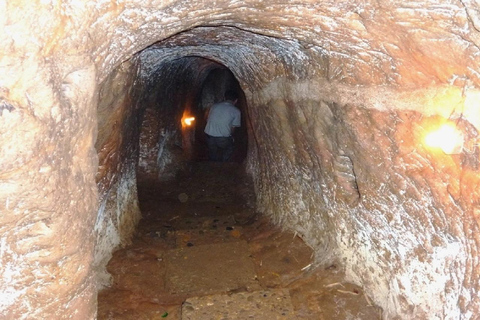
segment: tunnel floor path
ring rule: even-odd
[[[173,182],[139,181],[139,199],[143,216],[131,245],[116,251],[107,268],[114,278],[112,286],[101,291],[98,298],[98,319],[167,319],[198,320],[215,319],[234,320],[255,319],[259,320],[294,319],[330,320],[335,319],[364,319],[373,320],[382,318],[380,309],[372,305],[360,287],[344,282],[344,276],[337,266],[333,265],[326,268],[313,268],[312,251],[298,236],[275,227],[264,217],[255,213],[253,187],[242,172],[242,167],[236,163],[221,163],[199,162],[194,164],[189,172],[184,172]]]

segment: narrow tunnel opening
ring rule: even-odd
[[[225,65],[207,58],[196,56],[184,56],[184,57],[163,61],[157,65],[142,89],[148,92],[144,98],[144,103],[146,107],[141,120],[139,166],[138,177],[158,177],[162,179],[171,179],[183,167],[188,167],[190,162],[208,160],[207,136],[205,130],[208,112],[210,107],[225,100],[225,92],[229,90],[238,93],[238,100],[234,106],[240,110],[241,124],[233,131],[234,151],[229,161],[241,163],[246,159],[248,148],[248,111],[246,98],[243,90],[235,76]]]
[[[195,120],[193,124],[194,137],[192,161],[204,161],[208,160],[208,152],[207,137],[205,133],[205,128],[207,124],[207,117],[209,108],[214,104],[225,100],[225,91],[230,90],[238,93],[239,97],[236,106],[240,111],[241,117],[241,125],[234,131],[232,135],[234,139],[234,151],[229,161],[241,163],[245,160],[247,153],[248,146],[247,121],[247,102],[243,90],[234,75],[228,68],[221,64],[213,62],[219,66],[209,70],[204,80],[200,85],[193,109],[193,113]]]

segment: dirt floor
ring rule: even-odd
[[[360,287],[345,282],[340,268],[334,265],[324,269],[312,268],[312,251],[300,238],[289,232],[284,232],[270,224],[266,218],[256,214],[253,207],[254,197],[252,187],[237,163],[221,163],[200,162],[193,164],[190,172],[183,172],[175,181],[164,183],[143,181],[139,183],[139,195],[143,217],[131,245],[116,251],[107,268],[114,278],[112,286],[100,292],[98,299],[98,319],[170,319],[195,320],[218,319],[231,320],[255,319],[259,320],[292,319],[328,320],[335,319],[381,319],[381,310],[371,304]]]

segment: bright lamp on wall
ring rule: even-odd
[[[184,124],[187,126],[191,126],[193,123],[195,119],[194,117],[187,117],[183,119]]]
[[[444,107],[450,109],[450,115],[443,118],[432,117],[425,127],[429,128],[423,138],[425,147],[433,151],[437,151],[441,150],[446,154],[451,155],[462,154],[462,165],[468,166],[476,170],[480,168],[480,136],[476,127],[472,120],[478,124],[478,120],[480,115],[480,92],[470,90],[467,96],[467,88],[473,87],[468,78],[465,78],[461,96],[453,89],[447,92],[453,92],[453,95],[440,95],[435,104],[440,114],[446,115]],[[435,121],[436,123],[430,122]]]
[[[442,150],[445,154],[460,154],[463,150],[464,140],[464,136],[462,132],[457,128],[456,123],[452,122],[448,122],[443,124],[435,130],[429,133],[425,137],[425,142],[428,147],[433,148],[438,148]]]

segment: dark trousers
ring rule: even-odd
[[[215,137],[207,135],[207,142],[209,154],[209,159],[212,161],[221,161],[225,162],[229,160],[234,150],[234,142],[233,137]]]

